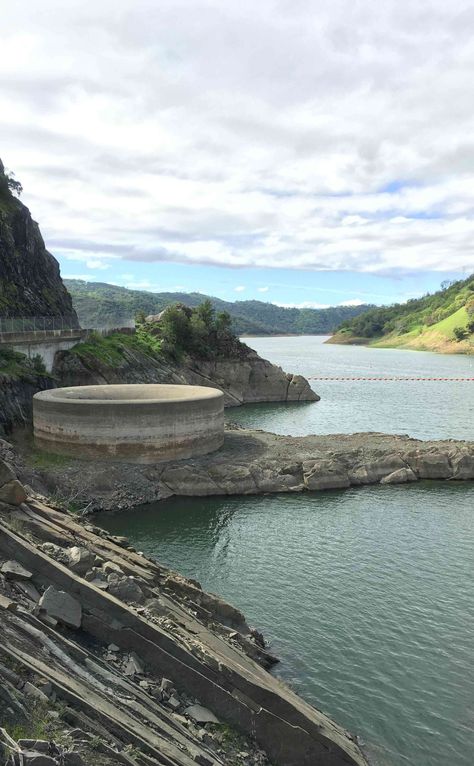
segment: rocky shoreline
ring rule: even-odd
[[[27,447],[22,449],[22,458],[16,463],[22,480],[36,491],[58,497],[67,502],[69,498],[92,511],[126,509],[176,496],[239,495],[338,489],[377,483],[390,484],[413,482],[421,479],[474,480],[474,443],[453,440],[421,441],[408,436],[370,433],[293,437],[227,426],[223,447],[217,452],[198,458],[144,466],[124,463],[90,462],[66,458],[34,467],[33,453]],[[8,456],[8,448],[4,443],[3,456]]]
[[[138,553],[127,542],[44,502],[23,487],[9,462],[0,461],[0,727],[0,754],[10,766],[114,766],[119,763],[129,766],[272,766],[366,766],[366,761],[354,738],[320,712],[311,707],[265,669],[276,660],[266,650],[261,635],[249,627],[241,613],[217,597],[203,592],[198,582],[186,579]],[[4,442],[3,457],[15,457]]]

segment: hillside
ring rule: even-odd
[[[466,279],[454,282],[436,292],[407,302],[386,307],[371,309],[358,316],[343,322],[329,342],[347,344],[366,344],[376,347],[396,347],[452,353],[474,353],[474,274]]]
[[[0,318],[23,317],[68,317],[70,326],[77,326],[77,318],[73,310],[71,299],[60,277],[59,266],[55,258],[47,251],[37,223],[32,218],[29,210],[12,192],[21,190],[21,186],[5,173],[3,164],[0,160]]]
[[[265,335],[290,334],[330,334],[343,321],[354,317],[366,310],[368,306],[337,306],[326,309],[301,309],[280,307],[273,304],[255,300],[230,302],[198,293],[167,292],[155,293],[129,289],[104,283],[95,283],[78,280],[66,279],[65,283],[72,297],[74,306],[83,327],[116,326],[125,326],[131,323],[137,313],[154,314],[158,313],[171,304],[179,302],[191,307],[196,307],[206,299],[210,299],[215,309],[219,311],[227,311],[233,319],[233,330],[240,335],[248,334]]]

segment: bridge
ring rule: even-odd
[[[94,331],[106,336],[119,328],[102,327],[82,329],[77,326],[77,317],[72,316],[48,317],[0,317],[0,346],[7,346],[32,358],[38,355],[41,357],[48,372],[52,371],[55,355],[57,351],[69,349],[82,340],[86,339]]]

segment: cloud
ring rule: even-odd
[[[258,286],[257,291],[261,293],[265,293],[269,291],[269,287],[267,286],[263,286],[265,287],[259,287]]]
[[[237,292],[241,292],[245,291],[246,287],[241,285],[234,287],[234,291]]]
[[[4,162],[25,185],[24,196],[54,253],[70,260],[108,264],[112,257],[129,262],[175,261],[180,263],[368,272],[380,274],[474,270],[474,117],[473,113],[474,7],[435,0],[422,4],[399,0],[347,4],[275,1],[223,3],[218,0],[102,0],[94,5],[43,0],[42,4],[9,3],[2,11],[2,55],[0,63],[0,137]]]
[[[368,302],[358,299],[350,299],[342,302],[338,305],[345,306],[358,306],[362,305]]]

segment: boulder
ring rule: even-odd
[[[32,573],[17,562],[12,560],[7,561],[0,567],[0,572],[8,578],[6,579],[14,579],[26,581],[32,578]]]
[[[58,590],[52,586],[49,586],[39,601],[39,606],[50,617],[70,627],[79,628],[82,620],[82,611],[81,604],[74,598],[66,592]]]
[[[305,485],[308,490],[321,490],[345,488],[350,486],[350,482],[348,474],[343,465],[334,459],[322,459],[315,461],[305,461],[303,464],[303,480]]]
[[[16,479],[14,479],[4,484],[0,489],[0,501],[10,505],[19,506],[27,499],[27,494],[22,484]]]
[[[194,720],[197,724],[213,723],[218,724],[220,723],[216,716],[209,710],[203,706],[199,704],[195,704],[185,708],[185,714]]]
[[[453,470],[447,455],[437,451],[429,451],[418,450],[407,454],[406,461],[417,476],[421,479],[444,479],[451,478],[453,474]]]
[[[413,481],[417,481],[417,477],[411,469],[407,468],[401,468],[384,477],[380,480],[380,484],[390,484],[405,483]]]
[[[368,462],[357,466],[349,472],[350,481],[352,485],[372,484],[377,483],[394,472],[406,468],[406,464],[398,454],[384,456],[377,460]]]
[[[453,478],[459,480],[467,480],[474,479],[474,454],[467,450],[458,450],[451,458],[451,463],[453,470]]]
[[[74,546],[67,551],[68,560],[67,562],[70,569],[81,576],[94,566],[95,558],[95,554],[85,547]]]
[[[143,603],[145,599],[145,596],[140,586],[133,577],[124,577],[124,578],[114,581],[108,583],[108,592],[116,598],[127,603]]]

